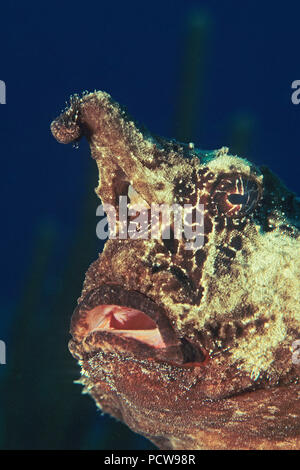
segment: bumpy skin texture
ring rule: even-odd
[[[134,188],[140,199],[149,203],[204,204],[204,247],[186,251],[183,240],[145,239],[108,240],[102,253],[87,272],[81,297],[72,319],[70,350],[81,366],[84,392],[91,394],[100,409],[123,421],[133,430],[146,436],[162,449],[295,449],[300,447],[300,366],[292,361],[292,343],[300,337],[300,246],[299,227],[300,203],[267,168],[258,169],[246,160],[229,154],[226,148],[208,152],[195,149],[191,146],[159,138],[140,128],[104,91],[72,97],[70,105],[51,125],[52,133],[59,142],[68,143],[86,136],[99,169],[99,185],[96,191],[103,203],[109,203],[118,208],[118,197],[128,193],[129,186]],[[164,348],[155,348],[132,336],[92,327],[92,313],[101,305],[118,305],[140,310],[152,319],[164,341]]]

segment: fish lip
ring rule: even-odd
[[[71,323],[70,332],[73,338],[71,342],[76,343],[80,350],[80,345],[84,345],[85,353],[95,355],[102,347],[103,343],[109,342],[112,348],[120,346],[121,351],[126,350],[125,343],[132,355],[140,356],[144,359],[148,357],[161,362],[166,362],[176,366],[193,367],[207,363],[207,358],[202,349],[194,345],[185,338],[180,338],[172,326],[164,309],[147,296],[135,290],[126,290],[122,286],[113,284],[103,284],[89,291],[75,309],[71,319]],[[99,330],[91,329],[88,322],[88,318],[89,312],[99,305],[110,305],[112,304],[139,310],[149,317],[156,325],[166,347],[156,348],[134,338],[127,338],[119,337],[114,330]]]

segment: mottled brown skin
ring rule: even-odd
[[[131,240],[108,240],[98,260],[93,263],[86,274],[82,295],[72,318],[70,350],[81,366],[84,392],[91,394],[100,409],[123,421],[133,430],[147,437],[162,449],[296,449],[300,447],[300,366],[292,362],[292,342],[300,338],[300,273],[299,202],[267,168],[258,169],[246,160],[228,154],[228,149],[206,152],[195,149],[190,145],[165,140],[140,129],[110,96],[102,91],[73,97],[68,108],[51,125],[53,135],[61,143],[75,142],[84,136],[89,140],[92,155],[99,167],[99,185],[96,191],[102,202],[118,206],[118,196],[127,194],[130,185],[146,203],[204,204],[204,247],[193,250],[185,250],[185,240]],[[156,323],[166,347],[157,349],[133,337],[127,337],[110,331],[92,330],[90,324],[91,312],[98,306],[114,304],[138,309],[145,313]]]

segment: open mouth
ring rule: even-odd
[[[140,351],[143,357],[165,361],[176,365],[192,367],[203,364],[207,359],[201,348],[194,345],[185,338],[178,338],[172,326],[163,309],[143,294],[135,291],[128,291],[119,286],[113,285],[102,285],[88,293],[84,299],[75,310],[71,322],[71,333],[77,344],[85,343],[85,351],[88,344],[92,344],[91,351],[103,349],[103,344],[110,343],[110,349],[118,348],[118,343],[121,339],[123,353],[136,354]]]
[[[166,344],[163,339],[158,327],[155,322],[143,312],[139,310],[127,307],[116,305],[109,305],[99,305],[90,311],[89,312],[90,332],[97,331],[107,331],[124,337],[133,338],[154,348],[165,348]]]

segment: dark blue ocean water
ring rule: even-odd
[[[81,216],[83,202],[87,196],[97,204],[92,192],[97,182],[96,168],[90,157],[86,142],[76,149],[58,144],[51,136],[49,126],[72,93],[97,89],[108,91],[115,99],[127,107],[131,114],[155,133],[171,137],[177,136],[180,118],[176,107],[189,66],[188,27],[194,15],[203,22],[205,40],[201,72],[199,76],[199,92],[195,100],[192,139],[199,148],[212,149],[225,145],[234,149],[242,149],[246,157],[259,165],[269,165],[293,192],[299,192],[300,146],[300,107],[291,103],[291,83],[300,78],[299,44],[300,40],[300,4],[296,2],[222,1],[163,1],[53,2],[12,2],[1,3],[1,39],[0,79],[6,83],[7,104],[0,106],[0,135],[2,223],[2,254],[0,338],[7,343],[7,366],[1,366],[0,374],[5,378],[4,367],[8,367],[12,353],[14,333],[20,320],[31,323],[35,338],[46,334],[45,323],[51,330],[51,303],[64,288],[64,270],[70,256],[70,247],[81,229],[94,246],[80,268],[82,280],[85,270],[101,248],[95,234],[96,220],[85,227]],[[107,434],[109,419],[100,422],[90,401],[91,417],[84,437],[61,438],[61,447],[99,447],[98,437]],[[45,447],[54,439],[44,431],[44,438],[39,440],[39,425],[46,427],[46,419],[29,424],[29,435],[22,442],[22,433],[15,437],[15,447]],[[41,388],[40,394],[49,389],[46,379],[39,379],[39,368],[37,364],[31,384]],[[55,348],[55,339],[48,338],[49,357],[41,367],[51,367],[51,347]],[[62,379],[69,382],[79,376],[75,365]],[[22,395],[22,364],[26,365],[26,350],[24,360],[18,362],[19,386]],[[50,383],[54,400],[68,398],[55,396],[57,380],[63,380],[54,376]],[[34,397],[25,382],[28,409],[33,405]],[[127,437],[130,447],[147,445],[133,437]],[[79,291],[69,294],[69,302],[75,304]],[[61,311],[68,323],[71,311]],[[119,445],[108,438],[112,449]],[[85,177],[94,171],[94,181]],[[36,356],[42,346],[33,341],[37,348]],[[117,429],[118,436],[117,440],[122,439],[122,432]],[[24,299],[29,291],[31,299]],[[34,307],[29,303],[34,296]],[[24,340],[20,334],[18,344]]]

